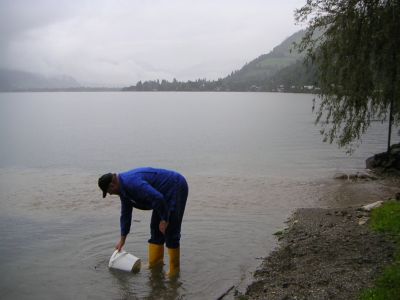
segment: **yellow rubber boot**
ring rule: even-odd
[[[174,277],[178,275],[179,274],[180,264],[180,248],[168,248],[168,252],[170,265],[169,270],[168,276],[170,277]]]
[[[152,268],[158,265],[162,265],[164,256],[164,245],[161,245],[149,243],[148,254],[149,252],[148,258],[149,264],[149,268]]]

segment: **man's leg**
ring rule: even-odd
[[[162,265],[164,256],[164,248],[165,236],[159,231],[159,227],[160,219],[157,213],[154,210],[152,213],[150,228],[151,232],[151,237],[148,242],[149,242],[148,254],[149,268],[154,267],[158,265]]]
[[[170,215],[169,224],[166,231],[166,244],[168,251],[170,266],[168,276],[173,277],[179,274],[180,264],[180,248],[181,226],[186,204],[187,199],[188,195],[188,187],[186,182],[183,178],[179,184],[176,193],[176,210],[172,211]]]

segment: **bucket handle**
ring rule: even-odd
[[[110,259],[111,264],[113,262],[119,257],[126,254],[126,251],[122,250],[120,252],[116,249],[112,255]]]

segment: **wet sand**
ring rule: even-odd
[[[288,221],[288,228],[277,235],[279,240],[279,247],[268,256],[254,275],[255,281],[250,285],[242,298],[247,299],[358,299],[361,290],[370,287],[383,269],[393,261],[394,247],[393,241],[388,237],[371,231],[368,224],[370,213],[361,210],[360,206],[371,202],[361,203],[360,199],[356,199],[353,204],[348,198],[342,205],[334,208],[312,208],[298,209]],[[390,179],[388,183],[391,188],[379,200],[387,199],[387,193],[394,190],[399,190],[398,180]],[[375,184],[364,183],[365,186],[372,186]]]

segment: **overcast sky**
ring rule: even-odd
[[[192,80],[199,78],[215,79],[223,77],[260,55],[268,52],[286,38],[302,28],[295,25],[293,14],[295,9],[303,5],[306,0],[109,0],[0,0],[0,67],[34,72],[46,75],[61,74],[70,75],[84,85],[122,86],[134,84],[139,80],[164,79]]]

